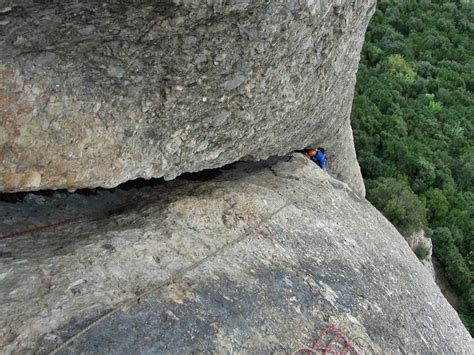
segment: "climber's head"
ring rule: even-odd
[[[317,152],[315,151],[317,150],[311,149],[310,151],[309,149],[308,156],[311,158],[315,157]]]

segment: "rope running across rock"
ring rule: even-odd
[[[215,183],[219,183],[238,180],[247,174],[241,173],[236,175],[225,178],[208,180],[209,181],[195,181],[187,180],[182,183],[175,184],[174,186],[166,186],[160,187],[149,196],[147,197],[141,197],[132,199],[122,204],[117,205],[111,208],[102,209],[98,210],[55,222],[46,224],[36,227],[18,230],[0,236],[0,240],[4,240],[53,229],[61,226],[92,219],[105,217],[124,208],[138,205],[140,203],[145,203],[150,201],[158,195],[189,187],[197,187],[208,184]],[[265,164],[252,172],[259,172],[270,167]]]
[[[311,347],[303,347],[297,350],[293,355],[300,354],[335,354],[341,355],[350,354],[356,355],[358,353],[347,337],[339,330],[330,326],[329,328],[324,329]]]

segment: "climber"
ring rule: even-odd
[[[324,170],[326,170],[327,165],[327,161],[324,148],[319,147],[317,150],[313,149],[309,150],[307,154],[308,154],[309,158]]]

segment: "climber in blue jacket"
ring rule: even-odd
[[[324,148],[319,147],[317,150],[311,149],[308,153],[309,158],[324,170],[326,170],[327,165],[327,161]]]

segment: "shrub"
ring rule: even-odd
[[[429,256],[429,249],[424,246],[420,245],[415,249],[415,254],[420,261],[426,260]]]

